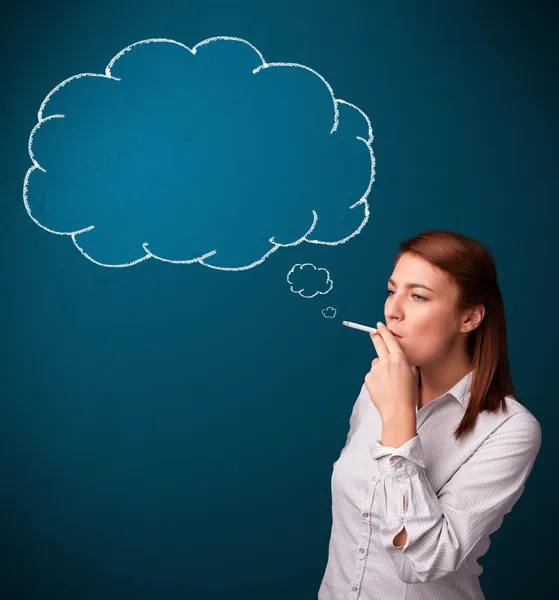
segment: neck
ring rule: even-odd
[[[434,362],[425,364],[419,366],[421,377],[421,382],[418,392],[418,409],[419,409],[444,394],[472,370],[472,363],[468,356],[453,356],[450,354],[445,357]]]

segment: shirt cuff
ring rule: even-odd
[[[387,446],[383,446],[379,441],[369,444],[370,455],[377,461],[379,474],[386,477],[395,478],[399,478],[406,477],[419,472],[425,468],[425,463],[422,445],[418,434],[398,448]]]

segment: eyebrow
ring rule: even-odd
[[[426,289],[432,292],[435,291],[423,284],[419,283],[408,283],[404,286],[409,289],[417,287]],[[388,282],[389,283],[393,284],[391,285],[396,285],[394,281],[390,278],[389,277]]]

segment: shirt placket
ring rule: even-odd
[[[367,556],[371,535],[371,510],[373,503],[376,486],[379,480],[379,475],[377,474],[371,478],[372,485],[368,486],[363,509],[361,515],[360,537],[359,538],[358,546],[355,552],[356,564],[354,575],[350,582],[350,592],[348,596],[348,600],[356,600],[359,596],[360,590],[365,568],[365,560]]]

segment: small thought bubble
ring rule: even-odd
[[[323,268],[318,268],[310,263],[306,263],[302,264],[298,263],[293,266],[287,275],[287,281],[290,285],[291,292],[296,293],[305,298],[312,298],[319,294],[325,295],[332,290],[333,282],[327,269]]]
[[[332,319],[336,317],[337,311],[334,307],[328,306],[328,307],[322,310],[322,314],[325,318],[330,319]]]

